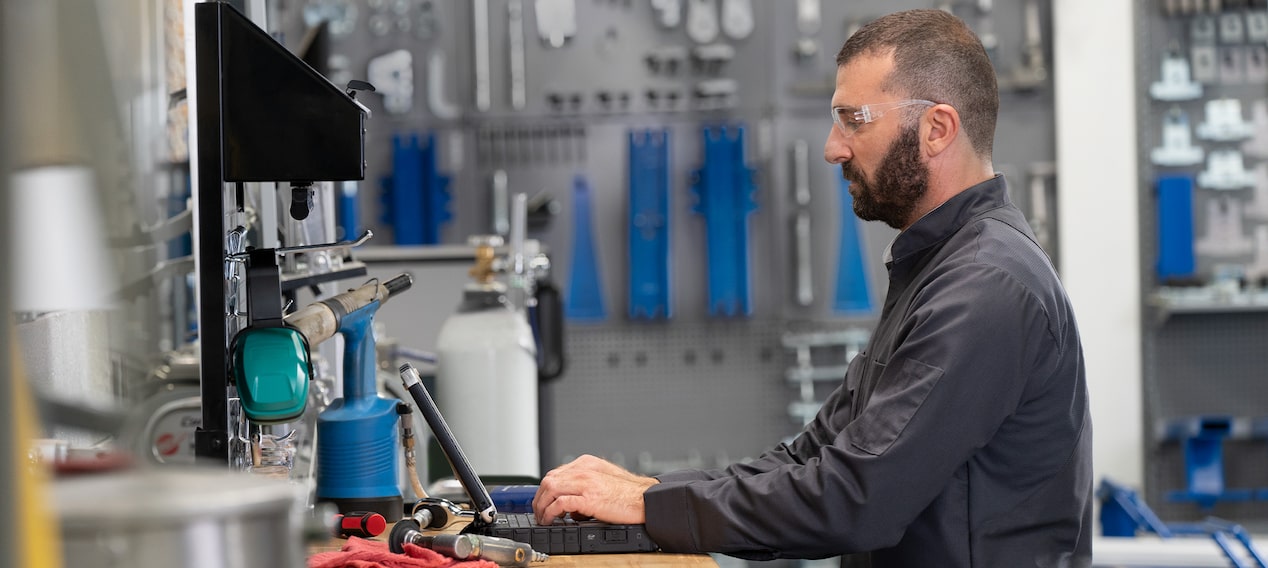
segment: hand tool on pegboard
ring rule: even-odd
[[[670,133],[668,129],[650,130],[632,130],[628,133],[629,193],[629,299],[628,314],[631,319],[668,319],[672,316],[670,247],[669,242],[670,156]]]
[[[793,238],[795,254],[795,297],[798,305],[809,306],[814,300],[812,245],[812,230],[810,209],[811,201],[811,193],[809,185],[809,147],[807,141],[799,139],[794,142],[792,151],[793,193],[794,203],[798,209],[794,215],[793,228]]]
[[[853,199],[849,191],[850,182],[843,178],[839,181],[841,208],[841,213],[836,294],[834,308],[837,312],[862,314],[870,313],[873,309],[867,277],[862,246],[862,238],[858,221],[853,209]]]
[[[573,187],[574,191],[573,208],[574,213],[572,263],[565,309],[565,314],[569,319],[598,321],[606,318],[606,314],[601,285],[592,225],[592,215],[591,192],[585,177],[579,175],[574,178]]]
[[[704,145],[704,165],[694,173],[693,189],[698,199],[693,211],[705,218],[708,274],[708,313],[712,316],[747,316],[752,314],[748,250],[749,231],[748,216],[758,209],[754,197],[755,187],[754,180],[755,170],[746,165],[744,141],[744,125],[705,126],[702,130]]]

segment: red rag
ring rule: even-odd
[[[487,560],[460,561],[446,557],[434,551],[408,543],[404,544],[405,554],[397,554],[390,552],[387,543],[355,537],[351,537],[340,551],[318,553],[308,557],[307,568],[497,568],[496,564]]]

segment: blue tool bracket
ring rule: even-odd
[[[754,179],[756,171],[746,165],[744,140],[745,130],[743,124],[702,127],[704,164],[694,174],[693,191],[698,199],[693,211],[705,218],[708,279],[708,315],[713,316],[752,316],[749,264],[749,215],[758,209],[754,196],[756,189]]]
[[[441,240],[441,225],[451,220],[452,216],[448,209],[451,199],[449,190],[450,178],[440,173],[437,164],[437,146],[435,134],[428,132],[421,145],[418,134],[397,134],[393,136],[393,175],[382,180],[384,214],[382,220],[393,228],[393,243],[399,245],[439,244]]]
[[[1227,489],[1225,482],[1223,456],[1223,443],[1234,434],[1234,420],[1231,416],[1205,415],[1184,418],[1167,422],[1163,437],[1167,441],[1175,440],[1183,444],[1186,470],[1187,489],[1169,492],[1166,499],[1173,502],[1195,502],[1202,510],[1210,510],[1216,503],[1225,501],[1242,502],[1252,500],[1254,492],[1248,489]]]
[[[1134,491],[1105,477],[1096,491],[1096,495],[1101,501],[1101,523],[1103,535],[1109,537],[1135,537],[1138,531],[1153,532],[1163,539],[1178,536],[1207,536],[1213,540],[1227,559],[1237,568],[1268,568],[1264,558],[1256,549],[1248,532],[1238,524],[1212,517],[1197,523],[1164,523]],[[1234,552],[1234,541],[1241,544],[1254,563],[1250,564],[1242,561],[1242,556]]]
[[[579,175],[574,178],[573,188],[574,192],[573,204],[574,224],[572,263],[565,307],[565,316],[570,319],[584,321],[603,321],[606,315],[593,230],[591,192],[587,180]]]
[[[1196,261],[1194,245],[1193,188],[1194,181],[1191,175],[1175,175],[1158,177],[1157,187],[1158,256],[1156,270],[1158,278],[1162,281],[1175,278],[1192,278],[1196,269]]]
[[[632,130],[628,133],[629,193],[629,290],[628,317],[633,320],[669,319],[672,315],[670,241],[670,129],[656,130]]]

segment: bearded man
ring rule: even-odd
[[[532,506],[541,523],[571,512],[613,522],[645,523],[649,536],[667,552],[720,552],[749,559],[842,557],[844,566],[903,567],[1020,567],[1091,566],[1092,436],[1082,348],[1071,305],[1054,269],[1019,210],[1010,202],[1004,179],[993,171],[991,156],[998,105],[995,71],[980,41],[962,21],[940,10],[915,10],[887,15],[861,28],[840,49],[825,160],[842,167],[859,218],[880,221],[901,231],[884,252],[889,284],[883,310],[868,346],[852,360],[843,381],[800,435],[749,462],[714,471],[686,470],[645,478],[588,455],[546,474]]]

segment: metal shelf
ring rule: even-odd
[[[1173,315],[1263,312],[1268,312],[1268,290],[1238,291],[1221,290],[1207,287],[1191,289],[1169,288],[1160,289],[1149,295],[1147,302],[1154,310],[1160,324]]]

